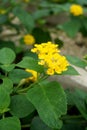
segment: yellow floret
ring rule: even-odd
[[[37,80],[38,74],[36,71],[29,69],[27,69],[25,70],[33,75],[31,77],[27,78],[27,81],[30,81],[35,82]]]
[[[73,4],[70,8],[70,13],[74,15],[75,16],[83,15],[83,10],[82,6],[75,4]]]
[[[28,34],[24,36],[24,43],[27,45],[31,45],[35,43],[35,39],[32,35]]]
[[[54,75],[54,73],[55,73],[53,69],[49,68],[49,70],[48,68],[46,73],[49,75]]]

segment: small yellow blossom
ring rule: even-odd
[[[48,43],[37,44],[33,45],[36,47],[30,50],[34,53],[37,53],[38,55],[39,60],[38,64],[43,65],[47,68],[46,74],[47,73],[49,75],[53,75],[54,73],[61,74],[62,72],[67,70],[67,68],[69,65],[68,61],[65,59],[67,58],[59,54],[60,50],[58,49],[58,45],[54,44],[51,42],[46,42]]]
[[[0,14],[5,14],[6,12],[6,10],[2,9],[0,9]]]
[[[70,8],[70,13],[74,15],[75,16],[83,15],[83,10],[82,6],[75,4],[73,4]]]
[[[27,78],[27,81],[30,81],[35,82],[37,80],[38,74],[36,71],[30,69],[26,69],[25,71],[31,73],[33,75],[31,77]]]
[[[50,75],[54,75],[54,70],[50,68],[47,70],[47,74]]]
[[[31,45],[35,43],[35,39],[32,35],[28,34],[24,36],[24,43],[27,45]]]

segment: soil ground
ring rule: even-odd
[[[71,38],[67,36],[65,32],[60,31],[56,31],[56,32],[51,34],[53,38],[58,38],[64,42],[64,44],[62,48],[61,47],[61,52],[64,54],[75,56],[80,57],[78,58],[83,58],[86,54],[87,56],[87,38],[82,37],[82,36],[79,32],[75,38]]]

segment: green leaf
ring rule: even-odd
[[[8,3],[8,0],[3,0],[3,4],[1,1],[1,5],[6,4],[7,1]]]
[[[69,89],[65,89],[65,91],[67,99],[67,105],[70,106],[74,106],[75,105],[73,101],[71,91],[73,91]]]
[[[64,122],[68,122],[64,124],[61,130],[86,130],[83,128],[85,128],[84,124],[78,122],[84,122],[80,119],[73,119],[71,120],[69,119]]]
[[[32,121],[30,130],[53,130],[50,128],[45,124],[44,125],[44,121],[43,123],[42,120],[38,117],[34,117],[34,119]]]
[[[19,7],[15,7],[13,10],[14,15],[18,17],[23,25],[24,25],[28,32],[31,32],[35,25],[33,24],[35,24],[34,21],[33,17],[24,10],[23,9]]]
[[[7,47],[0,49],[0,63],[3,64],[7,64],[7,65],[11,63],[15,60],[16,55],[15,55],[14,51],[9,48],[5,48]]]
[[[0,40],[0,49],[6,47],[11,49],[14,50],[15,53],[16,48],[14,42],[10,41],[6,41]]]
[[[33,58],[37,60],[38,60],[38,57],[36,53],[31,52],[31,50],[27,50],[24,52],[24,56],[28,56]]]
[[[38,42],[38,44],[46,42],[51,41],[51,37],[49,32],[48,31],[44,31],[43,29],[37,27],[33,29],[32,34],[35,38],[37,44]],[[38,33],[37,34],[37,32],[38,32]]]
[[[10,103],[10,97],[8,93],[7,91],[6,93],[6,90],[4,88],[0,87],[0,113],[4,113],[7,109]]]
[[[41,9],[36,11],[32,14],[34,19],[36,20],[40,18],[48,16],[50,13],[49,9]]]
[[[81,27],[79,20],[75,19],[72,18],[71,21],[69,21],[63,24],[58,26],[58,28],[59,28],[66,32],[68,36],[72,37],[72,38],[76,36],[77,33],[80,29],[80,25]]]
[[[10,112],[11,114],[20,118],[26,117],[27,116],[32,113],[35,109],[34,107],[29,101],[26,97],[25,95],[14,95],[13,97],[12,95],[10,107]]]
[[[54,40],[57,45],[58,43],[58,48],[59,48],[63,47],[63,43],[64,45],[63,41],[58,38],[55,38]]]
[[[10,117],[2,119],[0,121],[0,130],[21,130],[21,127],[19,119],[16,117]]]
[[[3,24],[7,22],[7,16],[5,15],[1,15],[0,13],[0,24]]]
[[[84,5],[87,4],[87,0],[76,0],[77,3],[80,4]]]
[[[5,71],[9,72],[13,70],[15,68],[15,64],[3,64],[5,65],[0,65],[0,68],[4,70]]]
[[[19,62],[16,66],[23,68],[30,69],[34,70],[38,72],[43,72],[44,70],[43,66],[39,65],[38,66],[38,61],[31,57],[24,57],[22,61]]]
[[[87,23],[86,25],[87,21],[87,17],[85,15],[81,20],[81,25],[80,32],[82,33],[83,37],[86,37],[87,31]],[[86,14],[87,10],[87,9],[83,11],[85,12],[84,13]]]
[[[22,79],[27,78],[31,76],[32,76],[32,75],[24,70],[20,69],[15,69],[9,73],[9,77],[13,82],[14,83],[19,83]]]
[[[82,24],[83,24],[86,30],[87,30],[87,23],[86,25],[87,21],[87,17],[84,17],[82,20]]]
[[[0,87],[4,88],[6,91],[7,92],[10,94],[12,92],[13,88],[13,83],[10,79],[6,77],[6,78],[1,79],[4,81],[2,82],[4,83],[0,84]]]
[[[60,86],[58,82],[54,82],[55,81],[51,82],[42,82],[38,84],[34,85],[34,87],[28,90],[27,95],[27,97],[29,100],[35,107],[36,108],[39,115],[43,122],[47,124],[49,127],[59,129],[61,128],[62,124],[61,120],[59,118],[66,113],[67,109],[66,96],[64,92],[62,87]]]
[[[70,4],[69,3],[65,3],[65,4],[53,4],[53,3],[50,5],[52,7],[50,9],[54,14],[62,13],[62,12],[69,12],[69,7],[70,7]],[[64,1],[64,0],[58,0],[58,2]],[[55,2],[55,0],[54,1]],[[53,0],[52,0],[53,1]],[[57,0],[56,0],[57,1]],[[49,6],[49,5],[48,6]],[[52,5],[52,6],[51,5]],[[49,8],[49,7],[48,8]],[[63,17],[63,16],[62,16]]]
[[[79,67],[84,68],[87,66],[87,62],[86,62],[83,60],[75,56],[66,55],[67,60],[73,65],[75,65]]]
[[[83,99],[85,100],[87,97],[87,92],[83,90],[76,88],[75,91],[77,94],[79,96]]]
[[[69,66],[68,67],[67,71],[62,72],[61,76],[62,75],[79,75],[79,73],[73,68],[75,67]]]
[[[84,118],[87,120],[87,112],[86,99],[87,95],[86,97],[86,93],[81,90],[76,89],[74,93],[71,94],[72,96],[73,101],[76,106]],[[82,91],[82,92],[81,93],[81,91]],[[73,99],[73,97],[74,97],[74,98]]]

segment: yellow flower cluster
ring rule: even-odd
[[[83,10],[82,6],[75,4],[73,4],[70,8],[70,13],[74,15],[74,16],[78,16],[83,14]]]
[[[31,45],[35,43],[35,39],[32,35],[28,34],[24,36],[24,43],[27,45]]]
[[[31,73],[33,75],[25,80],[27,80],[27,82],[30,81],[35,82],[37,80],[38,74],[36,71],[30,69],[26,69],[25,71]]]
[[[31,51],[38,54],[38,57],[40,61],[39,60],[38,64],[43,65],[47,68],[46,74],[47,73],[49,75],[54,75],[54,73],[61,74],[62,72],[67,70],[67,68],[69,65],[68,61],[65,59],[67,58],[59,54],[60,50],[58,49],[58,45],[54,44],[51,42],[46,42],[48,43],[36,44],[35,43],[35,48],[31,49]]]
[[[6,12],[6,10],[2,9],[0,9],[0,14],[5,14]]]

